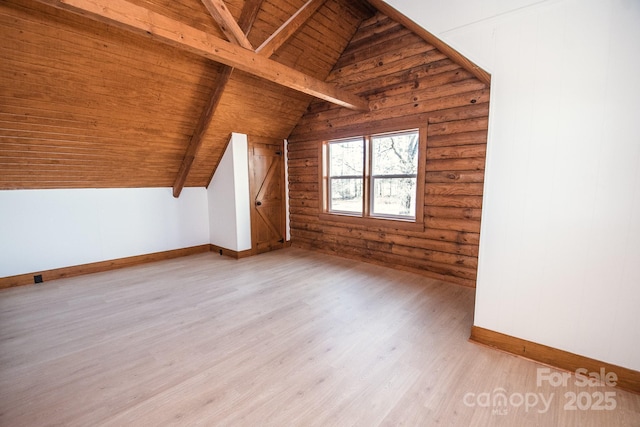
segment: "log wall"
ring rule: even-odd
[[[292,245],[417,272],[443,280],[468,286],[475,286],[477,267],[489,106],[489,87],[462,68],[418,36],[388,17],[378,14],[363,23],[331,73],[329,80],[370,100],[372,109],[369,113],[358,113],[321,102],[313,103],[289,137],[289,185]],[[319,144],[328,139],[421,127],[427,125],[427,143],[424,206],[424,231],[410,231],[389,227],[370,227],[322,220],[319,198]]]

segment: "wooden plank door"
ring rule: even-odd
[[[272,140],[249,137],[249,162],[251,209],[252,253],[257,254],[284,247],[285,241],[285,214],[286,210],[285,197],[284,160],[283,141]]]

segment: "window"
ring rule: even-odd
[[[422,194],[423,186],[419,184],[424,180],[424,150],[422,142],[424,132],[417,130],[404,131],[328,141],[323,145],[323,213],[331,219],[344,219],[353,218],[379,220],[392,220],[413,223],[422,223]]]
[[[363,214],[364,160],[364,149],[363,138],[349,140],[332,142],[328,144],[329,159],[329,212],[355,213]]]

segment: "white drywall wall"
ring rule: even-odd
[[[249,190],[248,151],[247,135],[233,133],[231,139],[208,188],[208,195],[210,230],[210,243],[228,249],[238,252],[251,249],[250,195]]]
[[[173,198],[171,188],[141,188],[135,189],[20,190],[0,191],[0,277],[4,277],[45,270],[195,246],[208,243],[207,193],[204,188],[185,188],[179,199]]]
[[[491,112],[475,315],[475,325],[640,371],[640,331],[637,314],[640,303],[640,134],[637,123],[640,118],[640,2],[636,0],[558,0],[538,1],[486,0],[391,0],[387,2],[492,73]]]

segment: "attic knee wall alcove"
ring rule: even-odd
[[[200,252],[208,251],[211,246],[233,255],[251,249],[247,147],[247,135],[233,133],[226,151],[208,188],[186,188],[179,198],[173,198],[170,188],[21,190],[0,191],[0,288],[33,283],[33,275],[44,274],[44,280],[82,274]]]

